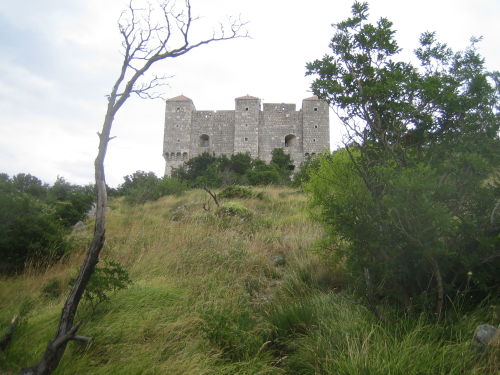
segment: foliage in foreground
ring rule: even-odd
[[[335,271],[323,264],[309,249],[321,235],[321,229],[309,218],[306,198],[292,189],[264,188],[265,200],[252,198],[227,200],[252,211],[253,215],[242,220],[240,216],[220,216],[202,209],[203,191],[188,191],[181,197],[170,196],[142,205],[129,205],[119,200],[110,202],[113,208],[108,217],[108,241],[101,260],[119,262],[128,270],[132,285],[109,295],[109,299],[97,305],[95,311],[81,310],[76,320],[83,322],[79,334],[94,338],[89,345],[72,343],[55,374],[78,373],[109,374],[244,374],[399,374],[495,374],[495,355],[476,356],[469,346],[472,332],[479,323],[498,324],[498,308],[494,301],[466,314],[450,313],[439,323],[424,316],[410,315],[388,306],[383,310],[388,322],[379,322],[364,305],[346,289],[346,272],[340,267]],[[66,285],[84,249],[84,243],[65,262],[51,266],[47,271],[0,279],[0,299],[5,302],[0,309],[0,333],[23,304],[23,318],[10,345],[0,355],[0,372],[14,372],[42,348],[51,336],[64,298],[56,284]],[[274,265],[272,257],[281,253],[286,259],[285,265]],[[90,238],[90,227],[77,235]],[[183,207],[183,216],[177,217],[178,207]]]
[[[93,189],[89,186],[81,186],[70,184],[60,176],[51,187],[34,176],[28,174],[20,173],[11,178],[5,174],[0,174],[0,274],[21,271],[27,263],[38,265],[45,264],[60,258],[70,248],[70,244],[65,237],[69,230],[78,220],[82,220],[91,206],[94,199]]]
[[[317,76],[312,85],[314,93],[327,100],[334,107],[350,135],[349,143],[344,150],[320,158],[319,167],[306,185],[328,233],[325,248],[348,268],[361,285],[371,284],[373,298],[387,297],[410,309],[434,310],[440,317],[447,302],[464,293],[470,297],[470,307],[488,295],[498,293],[500,260],[500,212],[497,208],[500,189],[498,174],[500,165],[498,73],[486,71],[474,43],[464,51],[454,52],[445,45],[436,41],[434,33],[422,33],[419,48],[415,51],[420,67],[397,60],[398,48],[391,22],[384,18],[373,24],[368,22],[368,4],[355,2],[352,17],[335,25],[336,31],[330,45],[332,54],[308,64],[308,73]]]

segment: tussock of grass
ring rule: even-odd
[[[468,348],[469,337],[480,317],[467,316],[467,324],[458,318],[445,329],[431,322],[406,318],[391,319],[392,325],[382,325],[356,300],[344,291],[346,276],[327,267],[309,250],[322,234],[322,229],[309,218],[305,196],[290,189],[269,187],[256,190],[266,199],[224,198],[222,204],[242,208],[251,215],[218,215],[215,207],[205,212],[206,192],[193,190],[180,197],[165,197],[157,201],[135,206],[127,205],[121,200],[113,200],[108,218],[107,240],[101,259],[117,261],[127,268],[133,283],[129,288],[114,293],[94,311],[84,303],[76,319],[82,322],[80,333],[94,338],[88,346],[71,342],[56,374],[289,374],[493,374],[492,365],[474,358]],[[91,235],[92,225],[90,221],[82,232],[75,233],[75,248],[67,258],[44,270],[29,269],[25,274],[0,280],[0,333],[14,315],[23,309],[23,317],[10,345],[0,356],[0,373],[14,373],[41,356],[48,340],[53,334],[67,290],[67,283],[77,270]],[[278,267],[271,259],[281,255],[287,262]]]

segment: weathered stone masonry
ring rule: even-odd
[[[181,165],[187,160],[206,151],[217,156],[223,154],[229,155],[248,152],[254,158],[259,158],[267,162],[271,160],[273,148],[282,148],[291,155],[296,167],[308,156],[320,153],[324,148],[329,149],[329,108],[327,103],[315,97],[304,99],[300,110],[296,111],[296,104],[272,103],[264,103],[262,109],[260,99],[252,96],[244,96],[235,99],[235,110],[221,111],[197,111],[191,99],[182,95],[166,100],[163,156],[166,162],[165,174],[170,175],[172,169]]]

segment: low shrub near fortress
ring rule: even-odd
[[[234,202],[229,202],[221,205],[217,210],[216,214],[220,217],[238,217],[244,219],[248,219],[253,216],[253,212],[241,204]]]
[[[131,204],[142,204],[148,201],[154,201],[164,196],[171,195],[181,195],[187,188],[187,184],[179,179],[168,177],[159,178],[152,172],[137,171],[130,175],[124,176],[124,182],[117,190],[117,195],[121,195],[125,197],[125,201]]]
[[[249,188],[244,186],[234,185],[230,185],[223,189],[219,194],[219,198],[232,198],[249,199],[254,198],[261,199],[265,198],[263,192],[254,192]]]
[[[206,152],[191,159],[172,171],[172,177],[185,182],[191,187],[218,187],[230,185],[289,185],[291,181],[293,162],[289,154],[285,153],[281,148],[273,149],[271,162],[267,163],[259,159],[252,159],[248,153],[231,155],[229,158],[225,155],[215,156]]]

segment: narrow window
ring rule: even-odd
[[[244,141],[248,141],[248,138],[246,137],[245,136]]]
[[[245,111],[248,111],[249,109],[249,107],[247,107],[246,106]]]
[[[313,142],[316,142],[316,139],[313,139]]]
[[[296,142],[296,138],[295,135],[291,134],[290,134],[286,136],[284,141],[285,147],[292,147],[294,146]]]
[[[176,110],[178,112],[180,112],[181,108],[179,107],[177,107]]]
[[[199,146],[202,147],[209,147],[209,136],[205,134],[202,134],[199,138]]]
[[[319,127],[316,125],[313,127],[317,129]]]
[[[180,143],[180,139],[177,139],[177,143]]]
[[[318,108],[316,107],[314,107],[314,111],[318,111]]]

